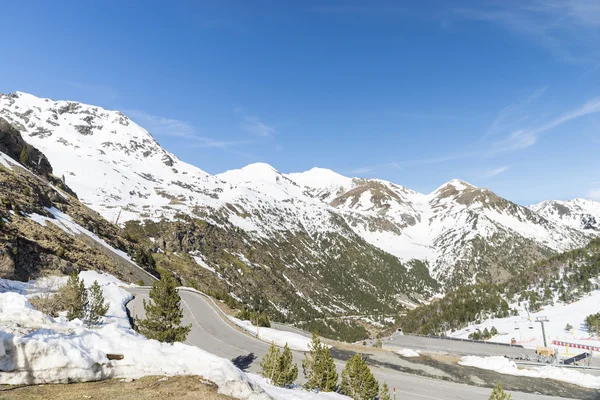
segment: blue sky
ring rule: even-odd
[[[3,22],[0,27],[3,57],[0,66],[0,92],[23,91],[50,98],[76,100],[121,110],[150,131],[167,150],[213,174],[262,160],[283,172],[302,171],[318,165],[347,175],[382,178],[427,193],[451,178],[461,178],[524,205],[545,199],[600,198],[600,3],[594,0],[450,1],[210,1],[136,2],[130,1],[74,2],[52,1],[3,3]]]

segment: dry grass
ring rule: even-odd
[[[123,382],[119,380],[112,380],[84,383],[20,386],[0,386],[0,400],[76,400],[86,399],[101,400],[117,400],[184,399],[220,400],[233,399],[230,397],[218,394],[216,385],[197,376],[162,377],[152,376],[129,382]]]

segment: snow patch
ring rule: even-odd
[[[296,333],[278,330],[273,328],[257,327],[253,325],[250,321],[243,321],[237,318],[229,316],[229,319],[237,325],[252,334],[267,342],[272,342],[278,346],[283,347],[287,344],[291,350],[303,351],[309,351],[309,347],[311,342],[311,339]]]
[[[570,383],[587,388],[600,389],[600,377],[579,372],[572,369],[550,366],[539,367],[528,369],[519,369],[516,363],[506,358],[499,356],[486,357],[470,356],[463,356],[459,362],[460,365],[470,366],[483,369],[496,371],[503,374],[555,380]]]
[[[396,353],[404,357],[409,357],[407,358],[414,357],[420,357],[420,352],[412,349],[406,348],[404,348],[399,350],[393,351]]]

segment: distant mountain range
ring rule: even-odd
[[[214,175],[182,161],[162,148],[151,134],[120,112],[71,101],[54,101],[19,92],[0,96],[0,116],[21,132],[24,139],[47,156],[55,171],[84,203],[111,221],[128,227],[157,254],[172,252],[201,259],[194,267],[172,267],[188,280],[200,273],[224,291],[247,303],[265,303],[284,316],[300,318],[302,313],[333,314],[368,313],[376,310],[390,312],[402,304],[411,304],[452,287],[480,281],[501,282],[533,262],[556,253],[583,246],[600,233],[600,203],[588,200],[546,201],[526,208],[461,180],[451,180],[429,194],[423,194],[384,180],[346,177],[326,169],[316,168],[300,173],[282,174],[268,164],[259,163]],[[267,285],[269,295],[259,301],[258,289]],[[161,231],[152,231],[145,219],[161,226]],[[210,225],[210,232],[202,225],[192,232],[190,223]]]

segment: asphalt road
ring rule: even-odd
[[[268,344],[258,339],[241,332],[224,321],[218,313],[203,296],[190,292],[180,291],[184,313],[183,324],[192,324],[192,329],[186,341],[187,344],[194,345],[216,355],[232,360],[239,367],[247,371],[256,373],[260,371],[259,362],[268,349]],[[472,386],[408,374],[385,368],[372,367],[372,371],[377,379],[381,382],[386,381],[390,388],[396,387],[397,399],[458,400],[488,400],[492,389]],[[136,298],[127,305],[133,315],[143,316],[142,298],[147,298],[148,289],[130,289]],[[512,392],[513,400],[548,400],[562,398],[516,392]],[[304,358],[303,352],[293,352],[294,361],[299,365],[299,382],[303,377],[300,364]],[[336,360],[337,370],[340,374],[344,365],[342,361]]]
[[[457,341],[453,340],[447,340],[409,335],[395,335],[388,341],[384,342],[384,345],[399,348],[408,348],[433,351],[446,351],[454,354],[492,356],[511,356],[515,357],[524,354],[524,355],[535,356],[536,354],[534,350],[516,347],[502,346],[497,346],[490,344]]]

